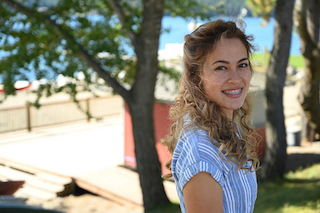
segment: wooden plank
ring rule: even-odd
[[[51,200],[57,197],[57,194],[53,192],[50,192],[46,191],[36,188],[26,185],[23,188],[19,189],[19,193],[26,195],[26,197],[32,197],[37,198],[37,199],[46,201]]]
[[[55,176],[65,178],[70,178],[70,177],[63,175],[52,172],[48,170],[41,169],[28,165],[24,164],[20,162],[15,162],[12,160],[10,160],[0,157],[0,164],[4,165],[7,167],[9,167],[20,170],[33,174],[43,173],[55,175]]]
[[[63,192],[65,188],[64,185],[59,184],[51,182],[48,182],[33,175],[16,170],[9,168],[1,166],[0,167],[0,173],[4,176],[8,178],[10,180],[22,180],[26,181],[25,185],[29,185],[32,187],[38,188],[43,190],[52,192],[56,193]]]
[[[58,197],[59,196],[64,196],[73,193],[75,189],[75,184],[72,178],[64,175],[58,174],[42,169],[37,168],[20,163],[14,162],[15,161],[5,159],[0,157],[0,166],[2,165],[1,164],[11,168],[20,170],[28,173],[33,174],[39,178],[46,181],[50,183],[63,185],[65,190],[57,192]],[[2,173],[0,171],[0,177]]]
[[[77,178],[75,181],[78,186],[90,192],[98,195],[111,200],[120,204],[123,205],[137,207],[143,209],[143,206],[117,195],[107,191],[97,186],[86,182],[81,180],[77,180]],[[133,195],[131,196],[136,196],[134,195]]]
[[[57,193],[58,196],[63,196],[68,195],[74,193],[75,189],[75,183],[73,179],[69,177],[66,177],[58,176],[46,173],[39,173],[35,175],[40,179],[41,179],[50,183],[62,185],[64,188],[64,190]]]
[[[51,174],[42,172],[38,173],[34,175],[39,178],[47,181],[50,182],[62,185],[66,185],[71,183],[72,182],[73,182],[72,178],[68,177],[64,177]]]
[[[22,197],[18,197],[11,195],[1,195],[0,197],[0,201],[1,203],[8,202],[21,203],[25,203],[27,199],[28,198]]]
[[[103,169],[90,172],[76,176],[75,179],[76,184],[80,187],[99,195],[123,204],[130,204],[136,206],[143,206],[143,202],[141,189],[139,183],[139,178],[137,173],[120,167],[108,167]]]

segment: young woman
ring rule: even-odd
[[[174,121],[170,133],[162,142],[174,156],[167,166],[171,169],[176,185],[182,212],[192,213],[197,212],[202,213],[213,212],[240,213],[253,212],[257,191],[256,171],[259,167],[259,161],[255,149],[255,144],[252,139],[253,128],[248,124],[252,106],[247,96],[251,78],[253,72],[250,61],[250,56],[254,48],[252,44],[253,37],[245,35],[243,30],[235,22],[218,20],[202,25],[193,32],[185,36],[184,53],[184,70],[180,85],[180,92],[176,99],[176,103],[170,110],[170,117]]]

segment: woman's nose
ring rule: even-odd
[[[229,77],[228,79],[228,83],[233,84],[237,84],[241,82],[241,78],[237,70],[235,69],[236,70],[231,70],[228,77]]]

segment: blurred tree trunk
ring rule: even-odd
[[[141,26],[141,30],[139,34],[131,34],[131,38],[137,58],[137,65],[135,81],[130,91],[130,96],[125,99],[129,107],[132,120],[133,132],[135,147],[135,153],[137,164],[137,170],[139,174],[140,184],[143,195],[143,203],[146,212],[159,205],[163,205],[170,202],[167,197],[164,189],[160,162],[158,156],[155,146],[155,142],[153,114],[154,94],[156,79],[159,68],[158,67],[159,62],[158,59],[159,39],[164,8],[164,0],[143,0],[143,12],[142,16],[145,17],[142,22]],[[117,11],[115,1],[113,0],[114,11]],[[118,14],[120,18],[122,14]]]
[[[259,177],[262,180],[264,180],[276,177],[282,177],[284,173],[287,155],[286,150],[287,145],[286,138],[286,130],[284,120],[283,91],[286,75],[286,70],[290,52],[293,20],[293,12],[294,0],[276,0],[275,18],[274,41],[269,64],[267,71],[266,92],[266,152],[264,160],[262,164],[262,170]]]
[[[298,99],[301,105],[309,125],[315,132],[320,133],[320,105],[319,94],[320,72],[320,43],[319,38],[320,16],[320,0],[297,0],[297,5],[295,11],[295,15],[297,26],[297,30],[300,37],[301,48],[301,52],[304,58],[306,67],[305,68],[303,77],[301,85],[300,93]]]
[[[131,99],[127,100],[132,119],[133,132],[135,144],[135,152],[137,163],[137,170],[139,174],[141,188],[143,193],[143,201],[145,210],[150,210],[159,205],[163,205],[169,203],[169,201],[164,190],[163,181],[161,177],[161,167],[155,145],[154,123],[153,118],[154,92],[157,75],[159,68],[158,53],[161,24],[164,8],[164,0],[144,0],[143,3],[144,7],[143,14],[144,19],[141,27],[142,29],[140,34],[136,38],[134,45],[137,58],[136,82],[134,84],[131,90]]]

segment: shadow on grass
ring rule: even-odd
[[[150,211],[146,211],[146,213],[181,213],[180,206],[180,205],[175,203],[171,203],[163,206],[159,206],[154,209],[155,210]]]
[[[313,183],[320,182],[320,179],[286,179],[285,182],[292,183]]]
[[[287,156],[286,167],[285,171],[287,172],[289,171],[293,171],[298,169],[305,168],[317,162],[320,162],[320,154],[311,154],[313,153],[301,154],[297,153],[295,154],[291,154]]]
[[[285,179],[283,180],[276,180],[268,182],[262,183],[259,187],[258,196],[257,201],[255,207],[255,213],[271,213],[283,212],[283,208],[290,208],[294,210],[289,212],[299,212],[299,209],[304,208],[306,205],[310,209],[318,210],[320,199],[320,179]]]

